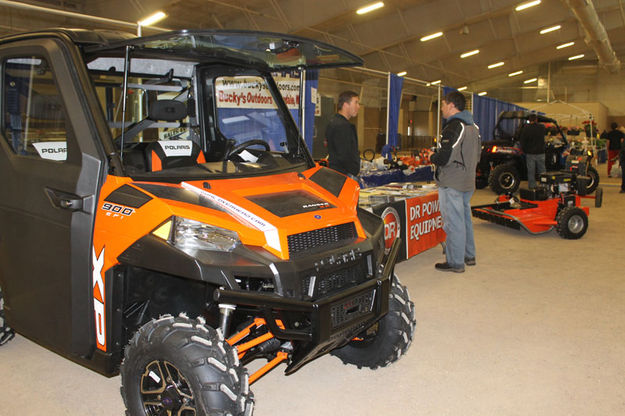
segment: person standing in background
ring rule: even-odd
[[[618,128],[618,124],[614,121],[611,125],[612,130],[607,133],[606,137],[609,142],[608,147],[608,154],[607,169],[608,177],[611,177],[611,170],[614,163],[619,156],[619,152],[621,151],[621,145],[624,138],[625,140],[625,136]],[[622,168],[622,161],[621,166]]]
[[[360,156],[358,146],[358,140],[356,127],[347,120],[357,116],[360,106],[358,94],[352,91],[344,91],[339,95],[337,109],[338,112],[332,118],[326,129],[326,136],[329,158],[329,167],[350,177],[357,180],[360,170]]]
[[[462,93],[454,91],[445,95],[441,104],[442,114],[446,121],[435,153],[430,157],[430,161],[436,165],[435,179],[439,187],[439,197],[441,214],[443,219],[443,228],[446,234],[446,262],[434,264],[436,270],[460,273],[465,271],[464,265],[472,266],[476,264],[476,251],[474,239],[470,201],[475,190],[476,174],[476,166],[479,161],[481,152],[481,141],[478,127],[474,122],[471,113],[465,110],[466,100]]]
[[[528,186],[531,190],[536,187],[536,175],[546,172],[545,163],[545,139],[546,129],[544,125],[538,122],[536,114],[530,114],[528,117],[529,124],[525,125],[521,131],[520,136],[520,140],[521,148],[525,154],[526,160],[528,182]]]

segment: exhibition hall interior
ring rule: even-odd
[[[0,294],[0,415],[184,416],[379,415],[413,416],[625,415],[625,219],[625,0],[151,0],[66,0],[0,1]]]

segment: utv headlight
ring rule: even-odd
[[[174,217],[171,221],[165,224],[153,233],[160,236],[159,232],[165,227],[173,225],[173,229],[165,234],[169,234],[172,243],[178,248],[182,250],[189,249],[218,251],[231,252],[240,242],[236,232],[193,220],[180,217]]]

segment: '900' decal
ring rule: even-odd
[[[104,202],[102,206],[102,210],[106,211],[106,216],[116,217],[122,219],[133,214],[135,211],[135,209],[107,202]]]

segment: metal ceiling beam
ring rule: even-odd
[[[599,19],[598,15],[591,0],[560,0],[570,8],[582,27],[585,33],[585,43],[594,50],[599,60],[599,64],[613,73],[619,72],[621,67],[621,62],[616,56],[611,44],[605,28]]]
[[[21,3],[16,1],[0,0],[0,6],[8,7],[18,9],[47,14],[52,14],[82,20],[86,20],[109,26],[114,25],[129,28],[136,30],[139,25],[135,22],[129,22],[113,19],[105,18],[89,15],[56,9],[43,7],[30,4]],[[167,30],[158,27],[150,26],[150,29],[162,31]]]

